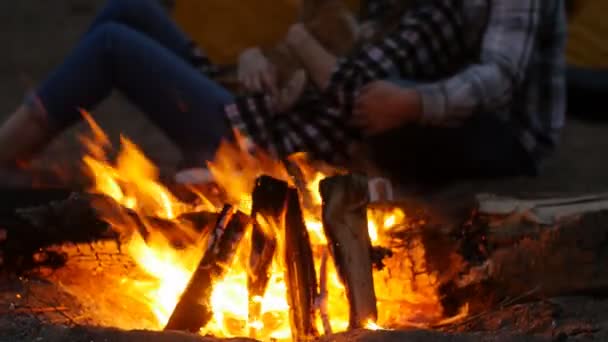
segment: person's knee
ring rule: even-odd
[[[93,31],[89,33],[88,39],[94,42],[105,50],[111,50],[123,44],[120,43],[129,36],[130,29],[126,26],[122,24],[114,22],[107,22],[96,27]]]

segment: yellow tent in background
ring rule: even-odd
[[[176,0],[174,15],[178,23],[202,46],[216,63],[233,63],[240,50],[256,45],[270,46],[282,37],[291,23],[295,21],[299,0]],[[608,0],[573,0],[584,3],[577,15],[571,20],[569,31],[569,40],[567,50],[568,61],[574,65],[593,67],[608,67],[608,21],[604,18],[608,12]],[[357,8],[359,0],[346,0],[353,8]]]
[[[248,47],[259,45],[264,46],[271,46],[279,40],[286,32],[290,24],[295,22],[298,5],[300,0],[175,0],[174,17],[183,29],[190,34],[197,43],[205,49],[213,61],[221,64],[234,62],[239,52]],[[359,0],[346,0],[355,9]]]
[[[605,17],[608,13],[608,0],[573,0],[584,2],[580,7],[580,9],[570,22],[569,33],[569,39],[567,49],[567,54],[568,62],[574,65],[595,68],[608,68],[608,21]]]

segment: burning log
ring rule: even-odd
[[[345,287],[350,306],[349,329],[363,328],[367,321],[376,321],[377,317],[376,297],[374,288],[372,272],[371,243],[368,231],[366,210],[369,199],[369,189],[367,180],[364,176],[352,175],[345,175],[328,178],[320,182],[320,190],[323,201],[322,217],[325,233],[330,243],[330,247],[338,272]]]
[[[252,244],[249,265],[250,271],[248,277],[249,309],[249,322],[255,322],[259,320],[261,311],[261,307],[257,298],[263,297],[269,280],[269,275],[271,263],[276,250],[277,238],[266,233],[256,219],[259,215],[272,224],[282,225],[281,219],[284,213],[289,188],[287,183],[267,176],[263,176],[257,179],[255,187],[252,194],[252,209],[251,216],[254,220],[252,235]],[[255,331],[253,329],[250,334],[255,335]]]
[[[108,196],[97,194],[73,193],[66,198],[48,202],[37,206],[13,209],[14,213],[2,215],[2,227],[8,230],[13,242],[22,237],[32,244],[36,242],[39,234],[44,235],[44,246],[39,243],[33,247],[40,249],[51,245],[67,242],[86,242],[117,236],[109,228],[104,219],[110,218],[123,227],[135,227],[145,239],[149,234],[149,229],[153,228],[160,232],[177,246],[193,243],[197,238],[196,233],[201,233],[211,226],[217,217],[217,213],[205,212],[195,212],[183,214],[174,221],[152,216],[143,217],[134,211],[124,207]],[[192,232],[185,231],[182,226],[192,227]],[[37,230],[36,234],[31,230]]]
[[[317,282],[311,245],[307,230],[304,222],[299,200],[297,189],[290,189],[288,195],[284,234],[284,242],[285,277],[287,288],[293,341],[307,341],[317,336],[314,320],[315,316],[315,299],[317,295]]]
[[[208,323],[212,317],[212,313],[209,302],[213,286],[213,281],[222,277],[226,267],[234,257],[240,241],[245,233],[247,227],[250,223],[250,217],[240,212],[234,213],[233,209],[227,206],[219,217],[216,227],[209,237],[206,251],[175,308],[164,330],[179,330],[193,332],[197,332]]]
[[[312,195],[309,190],[303,173],[301,169],[297,163],[291,160],[287,159],[284,162],[285,168],[293,180],[296,187],[301,198],[301,202],[305,209],[310,210],[314,210],[314,203],[312,197]]]
[[[180,249],[196,243],[202,233],[206,232],[211,226],[213,221],[218,219],[218,214],[210,212],[194,212],[181,215],[175,220],[170,220],[157,217],[142,217],[135,212],[121,207],[122,211],[127,214],[142,236],[147,242],[151,231],[156,231],[161,233],[171,244],[175,248]]]

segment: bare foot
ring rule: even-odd
[[[306,72],[302,69],[295,72],[291,79],[287,83],[284,88],[280,90],[278,96],[274,100],[274,105],[277,112],[282,113],[287,111],[295,105],[302,95],[306,87],[308,80]]]

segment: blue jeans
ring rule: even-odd
[[[224,112],[224,106],[233,101],[233,96],[225,89],[199,72],[191,63],[193,51],[191,41],[171,20],[157,0],[109,0],[79,43],[67,58],[38,88],[26,102],[35,110],[42,111],[53,128],[60,130],[80,120],[79,108],[91,110],[110,95],[113,89],[119,90],[160,128],[187,154],[197,154],[198,160],[211,160],[222,139],[230,135],[231,129]]]

